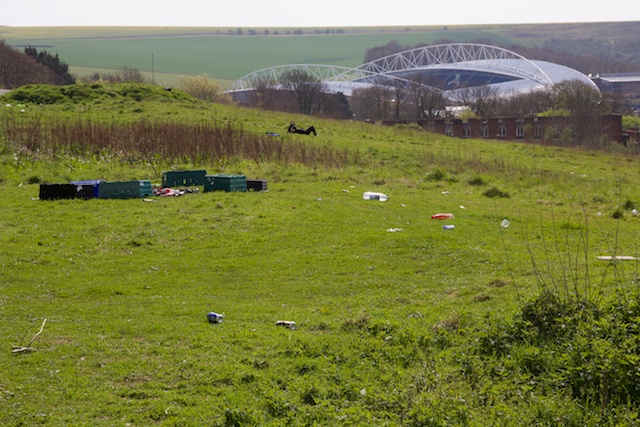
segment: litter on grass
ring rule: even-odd
[[[218,324],[223,322],[224,320],[224,315],[218,313],[212,312],[207,313],[207,318],[210,323]]]
[[[278,320],[276,323],[276,326],[284,327],[292,330],[296,330],[296,323],[293,321]]]
[[[388,200],[388,196],[382,193],[376,192],[364,192],[363,195],[363,199],[366,200],[378,200],[382,202]]]
[[[625,256],[622,255],[618,256],[597,256],[598,259],[603,260],[633,260],[640,259],[633,256]]]
[[[440,220],[453,219],[454,217],[454,215],[450,213],[438,213],[431,216],[432,221],[433,220]]]

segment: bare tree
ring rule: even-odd
[[[495,115],[498,98],[497,90],[487,85],[480,86],[477,86],[461,88],[455,91],[455,99],[460,105],[467,106],[473,113],[479,117],[491,117]]]
[[[417,82],[412,79],[412,82],[409,88],[410,95],[412,100],[412,106],[414,107],[412,116],[417,120],[425,118],[432,118],[436,116],[437,112],[445,108],[446,99],[442,92],[436,88],[426,85],[421,82]]]
[[[352,93],[350,103],[353,111],[357,119],[364,120],[386,120],[390,115],[393,96],[393,89],[386,86],[373,86],[369,88],[355,89]]]
[[[516,94],[498,99],[496,106],[496,115],[510,117],[517,117],[521,118],[528,117],[533,117],[538,115],[553,108],[553,95],[551,91],[547,89],[542,89],[521,94]]]
[[[141,72],[135,67],[126,66],[122,68],[104,76],[104,80],[112,83],[117,82],[123,82],[145,83],[146,80]]]
[[[294,68],[283,73],[279,79],[282,86],[285,90],[292,92],[298,104],[300,113],[310,115],[320,111],[322,107],[323,94],[328,91],[327,85],[319,79],[313,76],[306,71],[301,69]]]

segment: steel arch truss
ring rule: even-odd
[[[456,44],[445,44],[421,47],[405,51],[374,60],[357,67],[359,69],[378,74],[386,74],[412,71],[449,64],[453,65],[463,63],[470,65],[476,64],[484,68],[488,66],[492,69],[517,77],[535,81],[545,86],[550,86],[554,83],[541,68],[526,58],[514,52],[495,46],[481,44],[460,43]]]
[[[315,78],[319,81],[329,83],[333,82],[346,83],[355,82],[369,84],[384,85],[398,87],[398,86],[405,87],[411,84],[408,80],[384,73],[380,73],[358,68],[353,68],[315,64],[294,64],[271,67],[259,70],[246,75],[236,81],[227,89],[226,93],[246,91],[255,89],[261,84],[266,83],[272,86],[280,87],[282,82],[282,77],[292,70],[300,70]]]

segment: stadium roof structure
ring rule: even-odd
[[[330,92],[342,92],[349,97],[355,88],[364,88],[378,85],[407,87],[417,84],[443,92],[445,96],[454,97],[457,91],[479,86],[490,86],[499,96],[509,96],[547,88],[565,80],[578,80],[598,90],[597,86],[588,76],[568,67],[544,61],[530,60],[514,52],[495,46],[471,43],[454,43],[420,47],[380,58],[354,68],[323,65],[301,64],[286,65],[267,68],[246,75],[232,84],[226,92],[231,94],[253,90],[262,82],[267,82],[276,88],[282,87],[280,78],[292,69],[299,69],[325,83]]]

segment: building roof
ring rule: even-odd
[[[530,60],[514,52],[499,47],[481,44],[463,43],[452,43],[422,47],[401,52],[371,61],[355,68],[336,67],[323,65],[289,65],[266,68],[247,75],[232,84],[227,92],[240,92],[254,89],[260,81],[278,82],[278,78],[293,68],[302,69],[325,83],[331,92],[341,92],[349,96],[355,88],[369,87],[373,85],[402,86],[419,83],[451,95],[464,88],[479,86],[491,86],[499,95],[506,96],[552,87],[556,83],[568,80],[579,80],[598,90],[594,82],[587,76],[566,66],[544,61]]]

